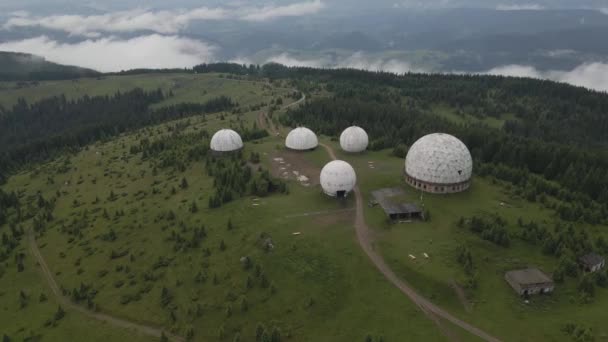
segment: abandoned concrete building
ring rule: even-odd
[[[386,201],[378,202],[386,214],[391,220],[408,219],[421,219],[423,215],[422,211],[417,205],[410,203],[392,203]]]
[[[588,253],[588,254],[581,256],[578,261],[583,270],[587,272],[596,272],[604,268],[605,264],[605,258],[597,254],[593,253]]]
[[[395,201],[395,197],[404,195],[404,192],[398,188],[385,188],[372,191],[372,195],[374,199],[374,204],[379,204],[386,214],[391,220],[399,220],[422,219],[424,218],[423,210],[420,207],[413,203],[399,203]]]
[[[505,275],[505,279],[508,283],[520,296],[524,296],[536,294],[543,294],[552,292],[554,289],[554,282],[550,277],[537,268],[529,268],[527,269],[515,270],[507,272]]]

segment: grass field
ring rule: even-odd
[[[4,189],[19,191],[22,199],[34,199],[39,190],[45,198],[52,198],[59,192],[53,221],[38,241],[42,251],[59,284],[69,292],[85,283],[96,290],[95,303],[102,312],[139,322],[163,326],[184,336],[192,329],[195,341],[217,340],[221,329],[227,341],[239,332],[243,340],[253,340],[257,323],[280,328],[283,336],[295,341],[344,341],[363,340],[368,334],[394,341],[404,336],[432,341],[443,339],[432,323],[427,319],[377,272],[358,247],[348,213],[306,216],[311,213],[344,209],[354,203],[343,204],[327,199],[316,187],[305,187],[294,181],[289,182],[290,195],[274,195],[254,202],[252,197],[241,198],[217,209],[206,209],[213,182],[200,163],[194,163],[183,172],[163,168],[154,176],[149,162],[129,153],[129,148],[144,136],[154,140],[169,134],[165,124],[90,146],[69,158],[69,172],[56,172],[68,159],[61,158],[38,168],[12,177]],[[172,230],[189,237],[193,227],[206,226],[207,236],[200,248],[176,251],[170,239]],[[182,120],[189,123],[184,133],[204,129],[212,132],[221,127],[237,125],[236,117],[221,119],[219,114],[204,118],[198,117]],[[262,166],[271,167],[273,157],[282,139],[270,137],[246,145],[244,156],[254,150],[262,155]],[[46,285],[34,267],[26,267],[31,279],[18,280],[6,273],[0,283],[11,282],[18,288],[34,282],[43,289]],[[47,338],[57,331],[65,334],[87,328],[86,323],[75,320],[73,327],[62,322],[57,328],[39,328],[36,332]],[[271,237],[276,249],[267,253],[259,246],[259,236],[264,232]],[[245,271],[239,260],[245,256],[261,267],[262,278],[253,270]],[[162,287],[167,288],[173,297],[169,308],[161,305]],[[258,112],[249,112],[239,119],[250,125],[257,118]],[[311,155],[320,163],[330,159],[321,149]],[[0,329],[15,337],[22,335],[3,322]],[[177,216],[173,222],[158,217],[171,210]],[[102,239],[111,229],[117,234],[114,242]],[[69,231],[86,220],[86,225],[74,236]],[[111,259],[112,252],[129,251],[124,257]],[[182,177],[188,178],[189,187],[182,190],[179,186]],[[194,200],[200,209],[195,215],[188,210]],[[25,325],[36,326],[25,316],[16,320]],[[159,260],[170,260],[168,267],[154,267]],[[134,340],[128,335],[117,335],[110,340]],[[201,282],[194,280],[200,272],[208,279]],[[150,192],[152,184],[161,191],[157,195]],[[235,229],[227,230],[228,218],[234,223]],[[108,200],[111,191],[118,195],[116,200]],[[111,215],[109,219],[102,218],[104,209]],[[224,241],[227,248],[221,252],[220,241]],[[124,211],[124,216],[115,217],[116,211]],[[68,312],[66,322],[77,313]],[[243,298],[247,304],[247,312],[242,309]],[[252,283],[251,288],[246,287],[249,277]],[[263,277],[270,285],[265,287]],[[125,334],[118,328],[116,334]]]
[[[353,228],[353,198],[339,203],[323,195],[318,186],[303,186],[298,181],[288,180],[289,193],[260,198],[246,196],[212,210],[206,207],[215,181],[205,172],[204,161],[191,162],[183,172],[171,167],[154,169],[154,160],[129,152],[143,137],[156,141],[174,134],[170,127],[184,126],[180,134],[253,124],[259,117],[259,110],[241,115],[220,114],[194,117],[136,131],[84,149],[11,177],[2,190],[16,191],[31,211],[39,192],[45,199],[56,198],[54,218],[37,242],[58,283],[69,293],[83,284],[97,291],[94,301],[100,311],[138,322],[161,326],[185,337],[190,330],[195,341],[232,340],[238,334],[243,342],[255,340],[256,325],[280,329],[283,337],[291,341],[365,341],[365,336],[383,337],[383,341],[445,341],[438,328],[376,270],[358,245]],[[516,219],[554,222],[555,213],[513,195],[507,188],[488,179],[475,178],[471,189],[465,193],[443,196],[417,194],[402,181],[403,159],[392,157],[387,150],[353,155],[341,152],[336,142],[324,136],[320,140],[334,147],[338,157],[351,163],[357,172],[358,183],[367,202],[373,189],[398,186],[432,213],[430,222],[389,224],[380,208],[365,208],[366,222],[374,229],[377,247],[392,268],[425,296],[462,319],[506,341],[569,341],[561,329],[569,322],[592,328],[597,340],[605,339],[608,332],[603,323],[603,310],[608,304],[608,291],[598,289],[593,303],[581,305],[574,281],[559,284],[554,295],[534,298],[526,305],[504,282],[504,271],[519,267],[537,266],[551,274],[558,261],[541,253],[538,248],[514,239],[511,248],[497,247],[455,224],[460,217],[484,213],[497,213],[509,220],[509,230],[516,232]],[[17,341],[36,334],[44,340],[66,340],[73,336],[91,336],[90,340],[135,341],[151,339],[83,317],[69,310],[56,326],[45,327],[58,305],[28,251],[25,238],[17,249],[26,255],[25,271],[18,272],[11,256],[2,267],[0,331]],[[0,90],[0,104],[9,105],[19,95],[32,100],[66,91],[72,99],[85,94],[106,94],[135,87],[171,89],[176,95],[167,102],[205,101],[205,97],[229,95],[245,107],[289,95],[289,87],[227,79],[218,75],[143,75],[57,83],[48,81],[30,89]],[[463,282],[464,272],[456,260],[456,249],[463,244],[471,249],[478,278],[478,289],[466,290],[466,298],[459,297],[451,284]],[[255,151],[261,155],[260,165],[268,170],[277,166],[274,158],[283,154],[281,137],[268,137],[245,144],[244,157]],[[323,148],[300,155],[299,165],[313,174],[331,159]],[[205,225],[207,235],[199,247],[177,248],[179,239],[188,240],[199,226]],[[468,334],[445,322],[462,341],[477,341]],[[261,242],[269,236],[275,249],[266,252]],[[19,292],[28,294],[27,306],[20,308]],[[246,256],[254,265],[246,270],[241,261]],[[193,201],[199,209],[195,214],[189,210]],[[180,188],[182,178],[187,178],[188,188]],[[39,302],[40,293],[44,293],[48,301]],[[581,227],[598,231],[606,227]]]
[[[509,248],[500,247],[482,239],[465,229],[457,227],[458,218],[487,213],[497,213],[509,220],[509,229],[512,234],[517,232],[516,222],[519,217],[528,220],[551,223],[557,221],[554,212],[515,196],[503,187],[482,178],[476,178],[470,190],[464,193],[444,196],[424,194],[421,201],[419,192],[405,184],[401,176],[403,160],[390,156],[388,150],[354,155],[340,152],[338,157],[352,163],[357,171],[358,182],[367,199],[371,198],[370,191],[383,187],[401,187],[406,191],[406,195],[431,211],[431,221],[396,224],[389,224],[380,208],[366,208],[366,217],[369,224],[377,230],[378,246],[391,266],[423,294],[451,312],[507,341],[553,341],[570,340],[561,330],[566,324],[573,323],[593,329],[596,338],[602,339],[608,336],[608,330],[603,323],[602,311],[608,304],[608,291],[599,289],[592,303],[582,305],[575,281],[570,280],[558,285],[555,293],[551,296],[531,297],[530,304],[526,304],[513,292],[504,279],[504,273],[509,270],[531,266],[538,267],[551,275],[559,260],[541,253],[540,248],[515,239]],[[478,288],[467,292],[470,309],[467,310],[450,285],[463,279],[464,272],[456,260],[457,247],[464,244],[472,251],[478,277]],[[576,229],[589,229],[597,232],[606,231],[606,227],[582,225]],[[369,160],[374,162],[374,170],[368,167]],[[417,260],[410,260],[409,254],[417,256]],[[431,258],[425,259],[422,253],[427,253]]]
[[[229,96],[241,104],[245,105],[256,103],[260,99],[274,91],[277,95],[286,93],[287,89],[267,86],[261,83],[229,78],[219,74],[145,74],[129,76],[107,76],[100,78],[86,78],[68,81],[45,81],[27,86],[19,86],[14,82],[0,82],[0,105],[8,108],[17,102],[18,98],[23,98],[30,102],[34,102],[44,98],[65,94],[68,99],[77,99],[86,95],[91,96],[111,95],[117,92],[123,92],[138,88],[150,91],[161,88],[165,93],[172,91],[175,96],[158,105],[188,102],[203,103],[212,98],[222,95]]]

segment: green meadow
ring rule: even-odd
[[[136,88],[169,90],[175,95],[160,105],[184,102],[200,102],[225,94],[238,102],[243,113],[220,113],[192,117],[148,127],[97,143],[16,174],[2,188],[5,192],[15,191],[28,211],[35,211],[37,198],[54,199],[53,218],[36,237],[42,253],[65,295],[75,299],[82,291],[91,299],[94,310],[132,321],[155,326],[196,341],[255,341],[258,327],[289,341],[368,341],[438,341],[446,339],[437,326],[377,271],[360,248],[354,232],[354,195],[342,202],[324,196],[315,181],[322,166],[331,159],[323,148],[293,156],[285,153],[282,136],[269,136],[245,143],[241,158],[247,161],[252,152],[260,155],[260,163],[246,162],[256,173],[260,167],[282,178],[287,171],[288,193],[262,197],[244,194],[214,210],[207,207],[214,190],[214,178],[207,173],[204,160],[190,161],[182,170],[171,165],[160,167],[159,161],[131,150],[145,138],[152,142],[203,131],[212,134],[220,128],[254,127],[264,120],[260,110],[250,111],[254,105],[267,112],[269,102],[281,97],[287,105],[292,88],[286,83],[252,82],[216,74],[194,75],[155,75],[151,74],[41,83],[19,88],[13,82],[0,85],[0,105],[11,106],[20,96],[30,101],[61,94],[73,99],[86,95],[102,95]],[[608,337],[603,312],[608,304],[608,291],[599,288],[591,303],[582,304],[575,281],[567,279],[552,295],[532,298],[526,304],[504,281],[505,271],[535,265],[550,274],[557,267],[558,259],[542,254],[541,249],[513,237],[510,248],[500,247],[457,225],[459,218],[496,213],[507,220],[510,234],[518,234],[517,220],[556,223],[556,212],[521,198],[508,186],[489,178],[475,177],[470,191],[446,196],[421,194],[403,183],[403,159],[391,156],[390,150],[349,154],[341,152],[335,138],[321,137],[321,141],[332,146],[339,158],[353,164],[364,199],[366,223],[374,230],[375,246],[398,275],[416,288],[420,293],[458,317],[506,341],[569,341],[563,326],[572,323],[592,329],[598,341]],[[67,307],[64,318],[53,320],[59,306],[29,249],[26,237],[0,268],[0,331],[15,341],[61,341],[84,335],[91,341],[149,341],[149,337],[90,319]],[[372,190],[385,187],[399,187],[405,190],[405,199],[417,203],[431,213],[429,222],[390,223],[380,208],[367,206]],[[476,288],[465,288],[466,276],[456,257],[462,245],[471,250],[477,282]],[[441,322],[462,341],[476,340],[447,322]],[[475,120],[439,108],[435,114],[455,120]],[[308,185],[294,179],[290,171],[298,171],[312,180]],[[24,254],[24,270],[19,273],[13,260],[18,253]],[[203,226],[205,233],[198,244],[188,244]],[[277,158],[296,161],[283,172]],[[167,147],[170,154],[183,155],[182,147]],[[598,231],[606,228],[581,224],[580,228]],[[31,220],[21,223],[25,231],[33,228]],[[502,119],[484,123],[501,127]]]

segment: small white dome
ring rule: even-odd
[[[356,153],[365,151],[368,145],[369,141],[367,133],[361,128],[357,126],[351,126],[343,131],[340,137],[340,144],[342,149],[347,152]]]
[[[294,129],[290,132],[286,138],[285,142],[285,146],[290,149],[303,151],[306,150],[312,150],[318,146],[318,141],[317,137],[314,132],[307,128],[303,127],[299,127]]]
[[[407,175],[414,178],[419,181],[425,182],[430,184],[449,185],[468,182],[471,178],[473,165],[471,155],[465,144],[452,135],[440,133],[433,133],[425,136],[416,141],[411,147],[408,152],[405,163],[405,170]]]
[[[221,129],[214,134],[210,142],[210,146],[211,150],[218,152],[227,152],[236,151],[243,148],[243,143],[241,138],[239,134],[233,130],[229,129]]]
[[[334,197],[345,197],[353,189],[356,184],[356,173],[351,165],[344,161],[338,160],[334,160],[325,165],[321,171],[320,176],[320,182],[324,192],[328,195]]]

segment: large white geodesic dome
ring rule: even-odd
[[[318,140],[316,134],[311,130],[305,127],[299,127],[294,129],[290,132],[286,138],[285,143],[286,147],[293,150],[297,150],[302,151],[315,149],[318,145]]]
[[[405,165],[406,181],[411,185],[426,192],[443,193],[459,192],[465,190],[469,187],[472,174],[473,163],[471,155],[465,144],[452,135],[440,133],[433,133],[425,136],[416,141],[410,148],[406,158]]]
[[[328,195],[334,197],[346,197],[348,193],[352,191],[356,183],[356,173],[351,165],[344,161],[338,160],[334,160],[325,165],[321,171],[320,176],[320,181],[323,191]]]
[[[239,134],[233,130],[229,129],[221,129],[214,134],[210,142],[210,147],[212,151],[219,152],[230,152],[239,150],[243,147],[243,143],[241,138]]]
[[[365,151],[368,145],[369,141],[368,136],[364,129],[357,126],[352,126],[345,129],[340,136],[340,145],[343,150],[347,152],[356,153]]]

